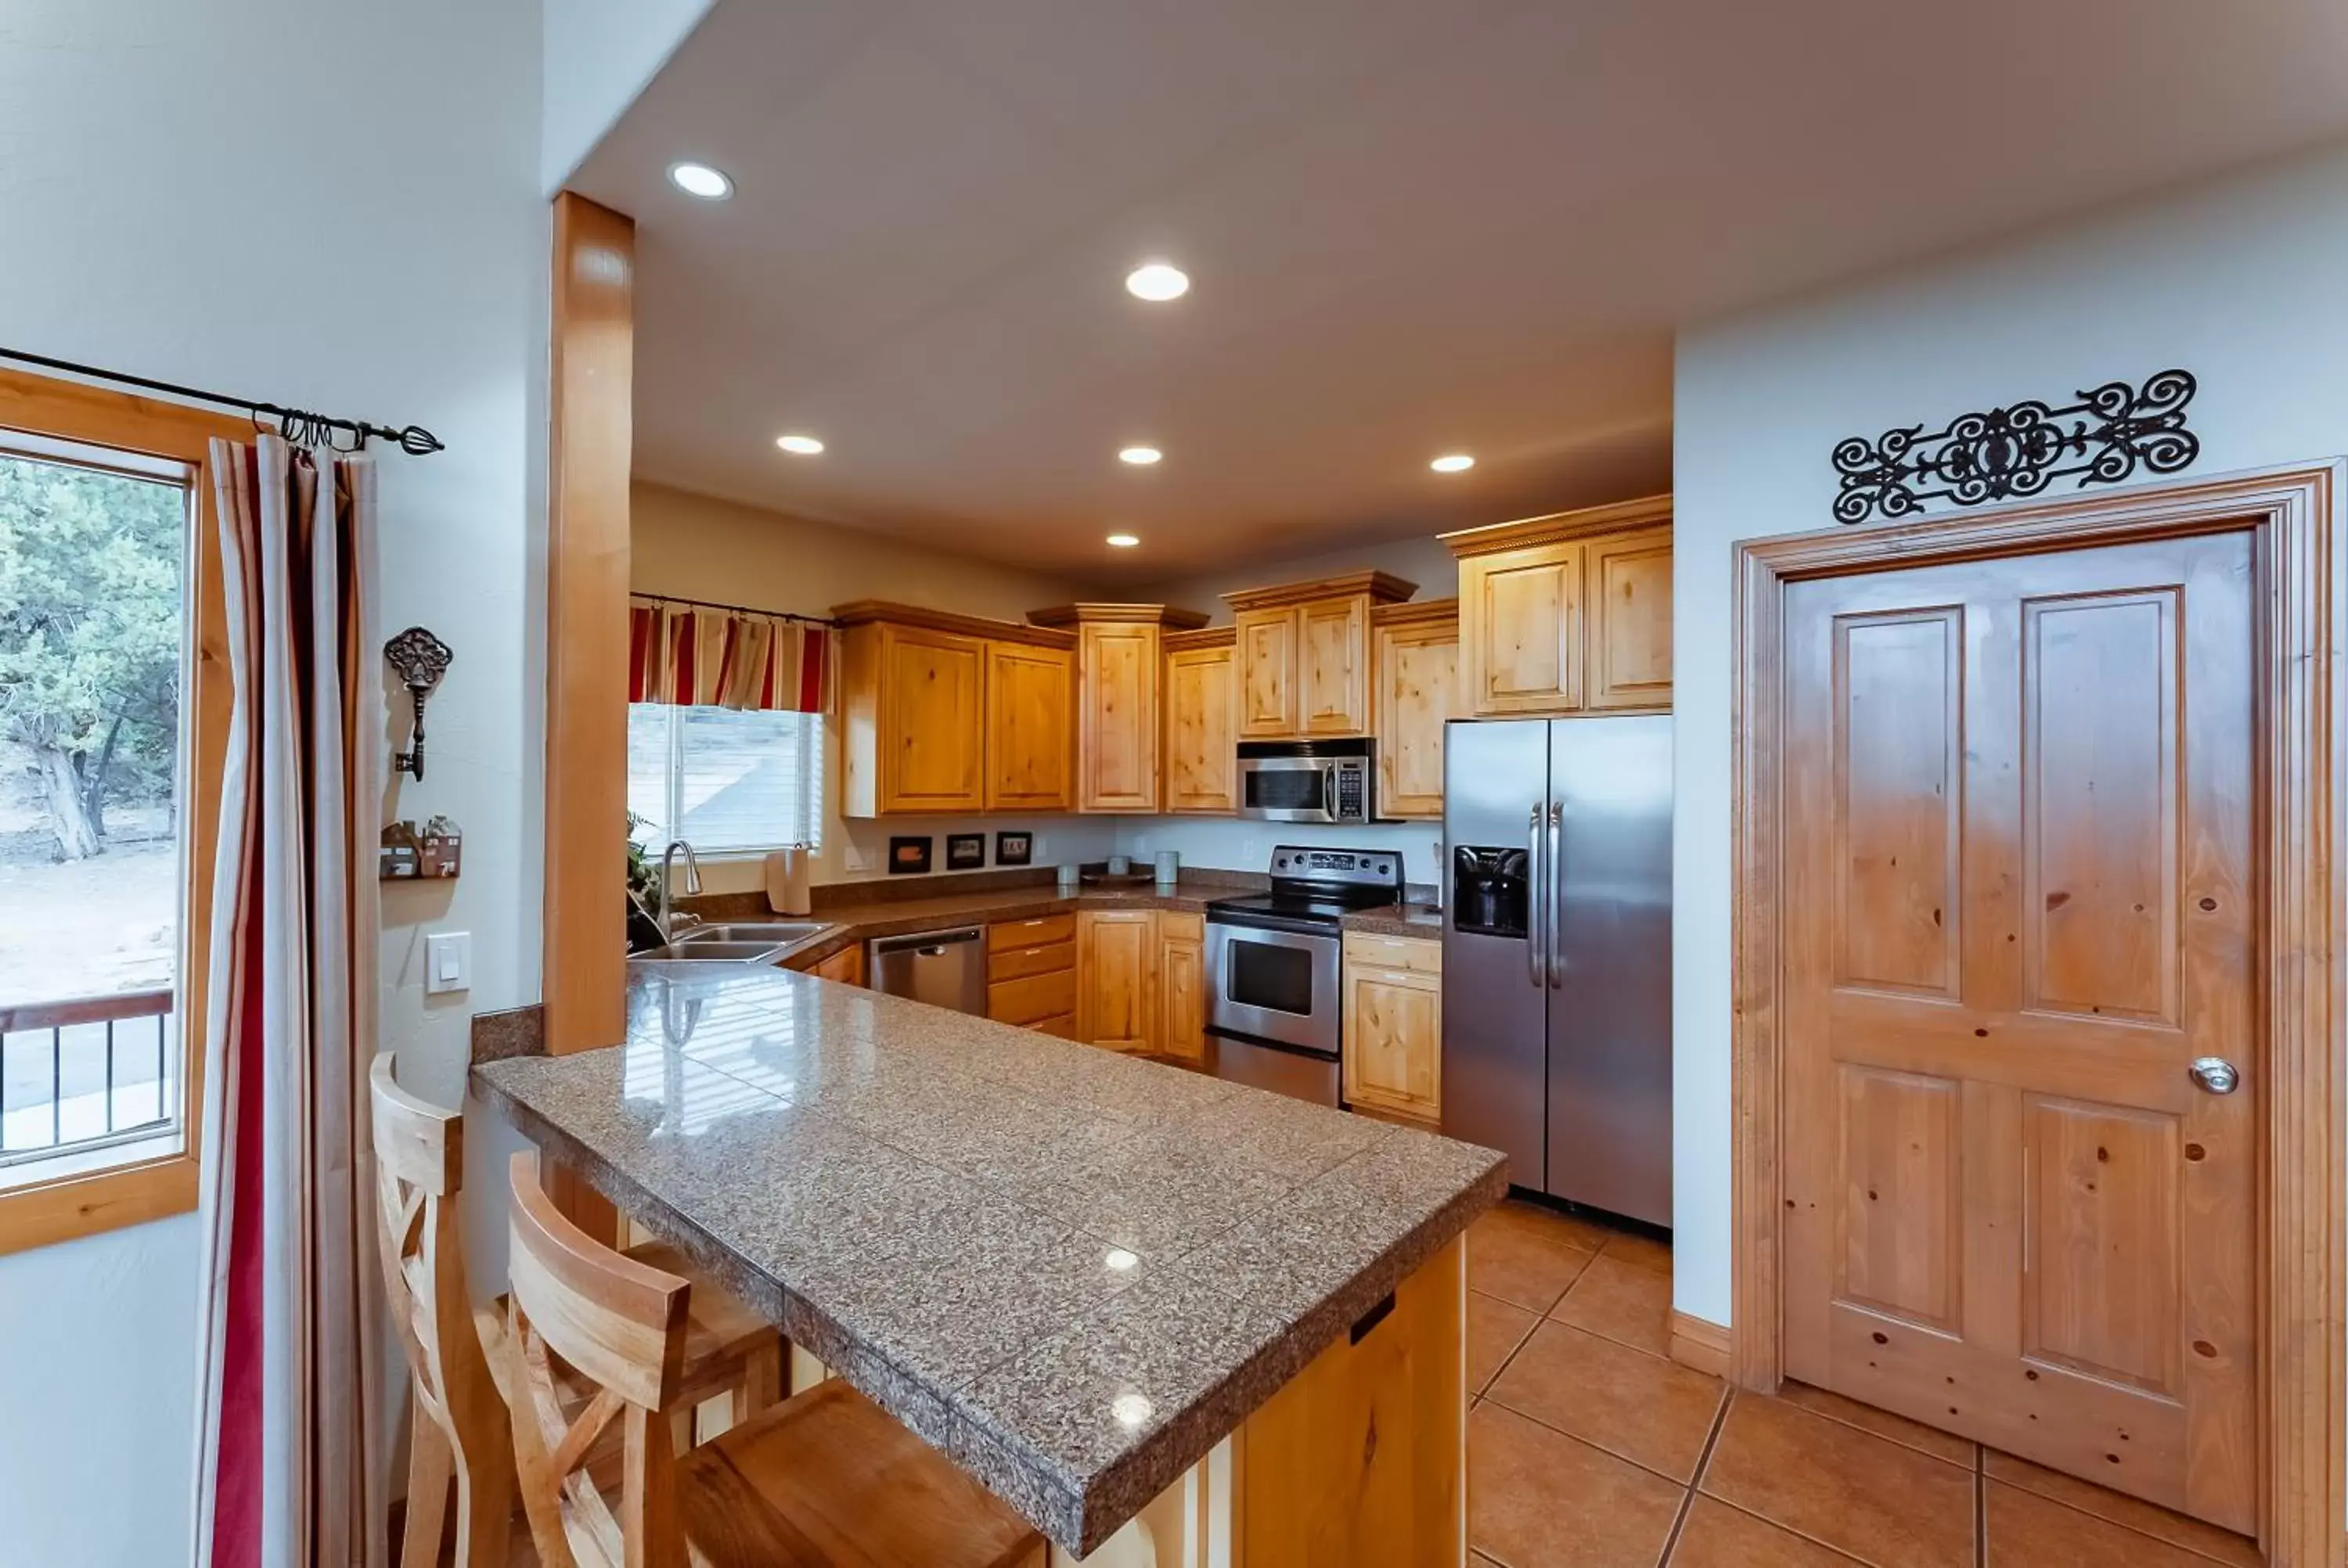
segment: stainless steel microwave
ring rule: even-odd
[[[1239,743],[1237,757],[1241,816],[1270,821],[1344,825],[1364,825],[1374,819],[1374,742],[1365,739]]]

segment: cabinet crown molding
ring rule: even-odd
[[[1457,624],[1460,601],[1455,597],[1430,600],[1382,604],[1373,607],[1370,622],[1374,628],[1381,627]]]
[[[1076,648],[1075,633],[1019,621],[972,616],[873,599],[833,606],[829,614],[842,629],[877,623],[922,628],[1000,641],[1020,642],[1066,651]]]
[[[1317,579],[1229,592],[1220,596],[1235,610],[1267,609],[1362,594],[1368,594],[1375,604],[1407,600],[1418,589],[1416,584],[1380,570],[1365,570]]]
[[[1671,523],[1673,513],[1673,496],[1668,494],[1455,531],[1438,536],[1458,559],[1535,545],[1558,542]]]
[[[1207,650],[1233,647],[1236,642],[1236,625],[1230,623],[1218,626],[1206,626],[1166,633],[1161,641],[1163,651],[1169,653],[1186,651]]]
[[[1030,610],[1028,620],[1042,627],[1060,628],[1097,622],[1151,624],[1179,631],[1204,626],[1210,617],[1204,612],[1163,604],[1080,602]]]

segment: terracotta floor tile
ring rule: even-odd
[[[1672,1253],[1668,1244],[1626,1232],[1618,1232],[1610,1235],[1601,1250],[1603,1255],[1669,1273],[1672,1266]]]
[[[1542,1324],[1488,1389],[1488,1399],[1684,1483],[1691,1481],[1726,1389],[1722,1380],[1552,1320]]]
[[[1695,1498],[1669,1562],[1672,1568],[1849,1568],[1851,1558],[1701,1494]]]
[[[1976,1445],[1970,1440],[1942,1431],[1812,1386],[1789,1380],[1781,1386],[1779,1398],[1807,1409],[1968,1469],[1976,1464]]]
[[[1661,1478],[1488,1401],[1470,1413],[1468,1445],[1468,1529],[1471,1546],[1509,1568],[1652,1568],[1661,1556],[1684,1491]]]
[[[1602,1252],[1580,1276],[1550,1314],[1551,1317],[1658,1356],[1668,1355],[1672,1288],[1669,1274],[1622,1261]]]
[[[1973,1472],[1779,1400],[1737,1396],[1700,1482],[1703,1491],[1884,1568],[1966,1568],[1973,1562]]]
[[[1521,1344],[1540,1320],[1537,1314],[1496,1297],[1471,1291],[1467,1303],[1468,1376],[1471,1394],[1480,1394],[1513,1351]]]
[[[1511,1202],[1491,1211],[1467,1233],[1469,1287],[1543,1314],[1551,1307],[1591,1260],[1595,1249],[1576,1240],[1588,1228],[1580,1222]]]
[[[2218,1527],[2044,1468],[1993,1449],[1984,1450],[1984,1471],[1993,1480],[2032,1491],[2238,1568],[2258,1568],[2263,1560],[2254,1542]]]
[[[2017,1488],[1992,1481],[1985,1495],[1986,1563],[1993,1568],[2042,1568],[2054,1563],[2067,1568],[2208,1568],[2209,1560]]]

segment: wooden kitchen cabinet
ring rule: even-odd
[[[1465,716],[1457,671],[1459,642],[1457,600],[1445,600],[1380,607],[1372,613],[1372,658],[1378,771],[1377,807],[1381,817],[1441,819],[1444,806],[1444,725],[1450,718]]]
[[[1235,631],[1229,626],[1169,633],[1164,637],[1165,661],[1161,806],[1168,813],[1232,814],[1236,809]]]
[[[1157,957],[1156,911],[1092,909],[1076,912],[1076,1038],[1110,1050],[1148,1052],[1151,1048],[1155,1004],[1153,972]]]
[[[1074,803],[1076,654],[1068,650],[991,641],[986,643],[984,808],[991,811],[1066,811]]]
[[[1341,1011],[1343,1088],[1347,1102],[1437,1123],[1441,1120],[1441,985],[1439,941],[1348,934],[1344,939],[1343,998]]]
[[[1459,680],[1468,712],[1475,716],[1554,715],[1595,712],[1670,710],[1670,496],[1446,534],[1459,564]]]
[[[860,941],[843,948],[814,966],[811,972],[820,978],[853,986],[862,986],[866,984],[865,949]]]
[[[1245,740],[1354,736],[1368,734],[1372,727],[1370,622],[1375,607],[1408,599],[1416,586],[1384,572],[1366,572],[1225,594],[1234,612],[1236,689],[1239,694],[1238,737]]]
[[[1069,632],[870,600],[833,608],[840,628],[841,813],[850,817],[1005,810],[1064,809],[1069,795],[1072,711],[1066,700],[1077,639]]]
[[[1204,916],[1169,910],[1156,913],[1155,1030],[1150,1049],[1159,1054],[1191,1061],[1203,1061],[1206,1005]]]
[[[1032,611],[1029,620],[1042,626],[1074,630],[1077,635],[1076,810],[1087,813],[1154,813],[1159,810],[1162,640],[1169,629],[1186,630],[1204,624],[1205,615],[1162,605],[1084,603]]]
[[[1066,1036],[1074,1034],[1078,970],[1075,916],[1056,914],[1013,921],[998,921],[987,926],[988,1017],[993,1020]]]

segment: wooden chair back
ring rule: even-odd
[[[512,1399],[514,1454],[521,1493],[544,1568],[685,1568],[686,1556],[675,1503],[675,1446],[666,1411],[681,1390],[689,1290],[688,1281],[629,1258],[589,1236],[561,1213],[541,1186],[537,1154],[525,1150],[510,1161],[510,1320],[504,1339]],[[585,1465],[615,1419],[623,1428],[621,1504],[615,1515]],[[565,1385],[592,1391],[576,1410],[564,1407]],[[574,1376],[557,1378],[557,1359]]]
[[[506,1560],[512,1495],[512,1450],[505,1402],[497,1389],[476,1325],[463,1261],[458,1203],[464,1161],[462,1116],[418,1100],[400,1088],[394,1078],[394,1056],[387,1052],[376,1056],[370,1069],[370,1096],[381,1267],[393,1322],[408,1365],[413,1399],[408,1493],[402,1568],[435,1566],[452,1491],[457,1510],[458,1568],[499,1568]]]

